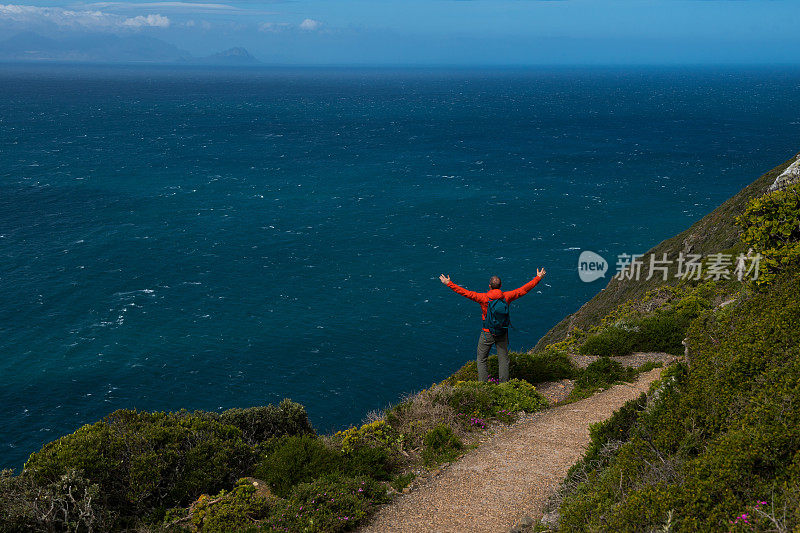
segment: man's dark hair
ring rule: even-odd
[[[500,289],[501,287],[501,279],[497,276],[495,275],[490,278],[490,288],[495,289]]]

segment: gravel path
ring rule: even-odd
[[[536,390],[547,398],[551,405],[558,403],[566,399],[575,386],[574,381],[569,379],[563,379],[561,380],[536,384]]]
[[[571,465],[581,458],[589,441],[589,425],[607,418],[627,401],[646,391],[651,383],[659,377],[661,370],[657,368],[639,376],[634,383],[618,385],[575,403],[558,405],[529,417],[497,433],[487,442],[425,481],[408,494],[399,495],[393,502],[382,507],[360,531],[377,533],[400,532],[416,533],[421,532],[506,532],[524,516],[539,518],[550,494],[556,489]],[[658,360],[665,360],[666,353]]]
[[[609,359],[620,362],[624,366],[629,366],[638,367],[648,362],[662,362],[665,366],[679,358],[673,355],[659,352],[635,352],[625,356],[613,356]],[[581,368],[585,368],[591,363],[599,359],[599,356],[589,355],[582,355],[574,354],[570,356],[574,363]]]

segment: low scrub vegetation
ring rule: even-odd
[[[426,466],[433,466],[439,463],[452,461],[460,454],[464,446],[460,439],[454,433],[450,426],[438,425],[427,432],[423,440],[424,446],[422,455],[423,461]]]
[[[688,330],[689,363],[675,366],[666,371],[648,403],[639,398],[592,432],[592,442],[584,460],[572,470],[562,492],[560,531],[647,531],[668,529],[672,531],[717,531],[721,530],[792,531],[800,526],[800,402],[800,337],[797,330],[800,323],[800,273],[795,266],[777,274],[768,290],[747,294],[731,305],[703,312]]]
[[[569,397],[572,401],[588,397],[596,391],[606,389],[618,382],[628,382],[633,381],[642,370],[636,368],[623,366],[622,364],[607,357],[603,357],[593,362],[579,375],[575,381],[575,386]]]
[[[237,479],[250,473],[258,463],[264,443],[289,436],[314,435],[303,406],[286,400],[277,406],[230,410],[220,414],[204,412],[150,413],[128,410],[115,411],[104,419],[48,444],[30,457],[21,475],[14,477],[9,470],[3,473],[0,489],[0,531],[106,530],[138,527],[141,523],[158,524],[170,508],[189,505],[204,493],[215,493],[232,487]]]
[[[533,353],[509,353],[509,375],[511,379],[519,379],[534,384],[562,379],[570,379],[576,376],[578,372],[567,355],[562,351],[551,349],[548,349]],[[444,382],[453,384],[459,381],[478,381],[476,361],[469,361]],[[493,355],[488,358],[488,369],[491,376],[498,377],[498,355]]]
[[[415,469],[452,461],[469,448],[472,433],[484,429],[492,418],[510,422],[518,411],[535,411],[546,407],[548,401],[528,382],[517,379],[501,384],[464,381],[437,385],[412,396],[388,411],[385,417],[327,436],[317,436],[302,406],[287,400],[279,405],[226,411],[219,414],[203,412],[152,413],[122,410],[47,445],[31,456],[20,476],[5,470],[0,477],[0,531],[94,531],[136,529],[216,532],[246,530],[281,531],[344,531],[353,528],[370,513],[376,503],[385,502],[392,487],[401,491],[413,478]]]
[[[661,352],[677,355],[683,354],[684,348],[682,342],[691,323],[700,313],[712,306],[711,301],[700,295],[709,289],[709,283],[701,287],[687,287],[680,289],[669,289],[651,294],[637,307],[627,305],[605,319],[601,325],[581,337],[577,347],[578,352],[585,355],[612,356],[623,356],[635,352]],[[648,310],[646,303],[658,297],[666,298],[657,309]]]
[[[786,189],[770,193],[751,201],[743,214],[735,220],[742,230],[742,241],[761,256],[760,274],[755,281],[756,285],[762,288],[768,287],[780,272],[800,262],[800,184],[796,184]]]
[[[647,396],[628,403],[609,420],[592,428],[592,441],[583,460],[573,467],[554,502],[560,513],[559,531],[800,531],[800,403],[800,286],[800,187],[796,185],[785,190],[754,197],[736,220],[742,231],[739,249],[761,254],[761,269],[757,278],[691,282],[676,287],[663,287],[640,300],[626,302],[597,326],[555,346],[587,353],[616,355],[637,350],[663,349],[676,354],[678,337],[686,337],[688,359],[669,368]]]

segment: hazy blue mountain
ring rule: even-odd
[[[57,39],[48,38],[33,32],[23,32],[0,43],[0,60],[9,61],[70,61],[93,62],[122,62],[179,63],[230,65],[245,65],[260,63],[243,48],[232,48],[210,56],[198,58],[174,45],[159,39],[144,35],[135,35],[123,36],[108,34],[94,34],[75,36],[67,36]]]
[[[212,55],[197,59],[196,62],[205,64],[226,65],[253,65],[261,63],[244,48],[239,47],[235,47],[217,53]]]
[[[59,44],[57,41],[42,36],[33,32],[23,32],[7,40],[0,42],[0,52],[3,56],[12,55],[24,57],[32,57],[45,51],[51,51],[58,48]]]

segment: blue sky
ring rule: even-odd
[[[800,0],[387,0],[195,1],[30,1],[18,4],[0,4],[0,40],[28,30],[54,38],[84,34],[147,35],[172,43],[198,56],[241,45],[264,62],[290,64],[617,64],[800,63]]]

